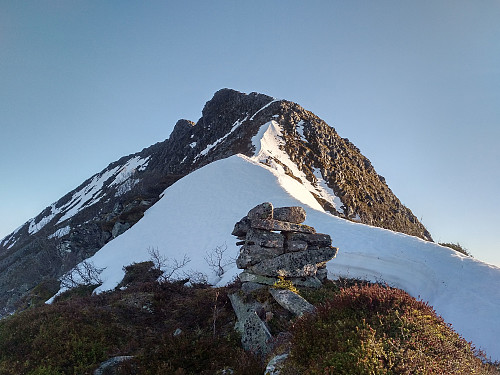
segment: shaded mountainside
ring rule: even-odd
[[[294,103],[255,93],[247,94],[223,88],[204,106],[201,117],[196,124],[187,120],[179,120],[168,139],[145,149],[138,153],[121,158],[48,207],[37,216],[0,241],[0,316],[14,310],[41,281],[56,279],[80,262],[96,253],[101,247],[128,229],[141,219],[147,209],[157,202],[162,192],[176,181],[193,171],[210,163],[240,153],[252,157],[256,152],[253,139],[264,124],[273,123],[280,131],[280,147],[285,156],[269,155],[260,161],[269,165],[280,166],[299,182],[313,186],[324,184],[336,199],[327,199],[320,193],[315,197],[324,209],[338,216],[431,240],[431,236],[409,209],[404,206],[388,187],[383,177],[378,175],[368,159],[351,143],[315,115]],[[289,160],[295,165],[291,169]]]

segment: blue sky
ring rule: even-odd
[[[204,103],[220,88],[229,87],[245,92],[255,91],[297,102],[320,117],[360,148],[398,196],[428,228],[437,242],[460,242],[477,258],[500,266],[500,201],[498,197],[500,150],[500,1],[466,1],[458,0],[386,1],[145,1],[61,1],[0,2],[0,238],[7,234],[111,162],[167,138],[179,117],[197,121]]]

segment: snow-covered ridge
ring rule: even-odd
[[[217,277],[204,259],[206,253],[221,245],[227,244],[226,258],[236,257],[239,250],[235,245],[235,238],[230,235],[234,225],[251,207],[268,200],[276,206],[302,205],[307,211],[306,224],[313,226],[320,232],[331,234],[334,246],[339,248],[338,256],[327,264],[331,279],[339,276],[354,277],[383,282],[404,289],[412,295],[430,303],[459,333],[485,351],[494,360],[500,360],[500,327],[497,320],[500,307],[500,268],[463,256],[450,249],[410,236],[345,220],[324,212],[317,203],[309,189],[279,169],[262,164],[258,158],[238,155],[212,163],[190,174],[166,189],[161,200],[146,212],[144,218],[129,230],[106,245],[88,260],[100,268],[106,267],[102,274],[103,284],[97,291],[113,289],[124,276],[123,266],[149,259],[148,248],[158,248],[162,255],[172,259],[180,259],[185,253],[191,260],[187,269],[205,273],[212,282],[222,285],[232,280],[240,272],[234,264],[227,266],[221,279]],[[277,128],[269,123],[264,132],[271,129],[268,135],[276,134]]]

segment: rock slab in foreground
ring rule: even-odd
[[[312,313],[315,311],[315,307],[299,295],[287,289],[280,289],[270,288],[269,290],[274,299],[278,302],[279,305],[291,312],[295,315],[299,317],[306,313]]]

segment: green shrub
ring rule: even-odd
[[[331,300],[319,306],[316,315],[308,315],[296,322],[292,329],[293,336],[291,353],[285,374],[357,374],[363,375],[396,374],[485,374],[496,373],[475,356],[474,349],[439,317],[430,306],[413,298],[403,291],[377,285],[349,287],[343,290]]]

